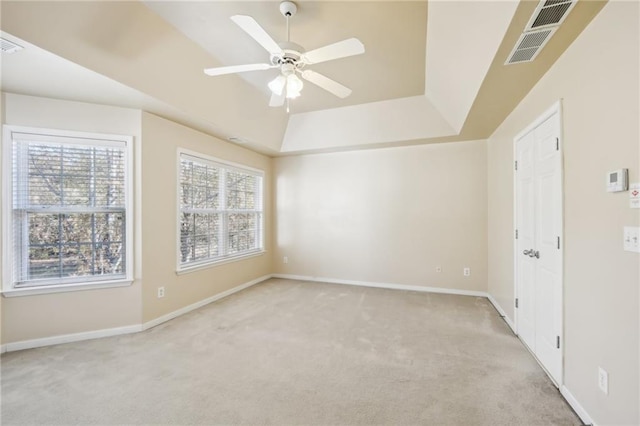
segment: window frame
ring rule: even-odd
[[[265,190],[265,174],[264,170],[225,160],[205,154],[187,149],[181,148],[177,148],[176,171],[176,274],[179,275],[224,264],[261,256],[266,252],[265,247],[265,231],[264,227],[265,219],[265,202],[264,198]],[[184,155],[211,165],[218,166],[227,170],[234,170],[243,173],[252,174],[261,178],[260,199],[261,203],[259,213],[258,230],[259,246],[258,248],[240,253],[221,256],[214,259],[207,259],[199,261],[195,261],[185,264],[181,262],[181,217],[182,213],[181,202],[181,162]],[[225,228],[221,231],[227,231],[225,222]]]
[[[20,126],[4,124],[2,134],[2,251],[2,294],[7,297],[53,293],[128,286],[134,282],[134,212],[133,181],[134,177],[133,166],[134,140],[133,136],[113,134],[75,131],[55,129]],[[79,139],[95,141],[97,146],[106,144],[110,145],[124,144],[124,175],[124,183],[125,227],[124,231],[125,265],[124,277],[113,277],[101,279],[95,276],[86,276],[75,279],[53,279],[42,281],[35,285],[24,285],[17,286],[13,276],[13,259],[16,254],[13,231],[13,150],[14,134],[21,134],[34,135],[34,139],[43,139],[53,143],[63,142],[65,138],[69,141],[73,141],[83,146],[92,146],[85,143],[79,143]]]

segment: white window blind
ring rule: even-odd
[[[11,187],[12,197],[11,222],[12,280],[13,288],[38,287],[63,284],[108,281],[127,278],[127,215],[128,203],[127,142],[57,135],[11,132]]]
[[[209,263],[258,252],[263,249],[262,232],[263,208],[263,177],[261,172],[228,165],[204,158],[180,153],[180,182],[179,267]]]

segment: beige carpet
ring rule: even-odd
[[[2,359],[2,424],[207,424],[442,425],[577,425],[581,423],[540,368],[485,298],[398,291],[273,279],[142,333],[3,354]]]

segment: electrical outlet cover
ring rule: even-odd
[[[624,227],[624,234],[623,239],[624,237],[623,247],[625,251],[637,252],[640,253],[640,227]]]
[[[598,369],[598,385],[601,391],[606,395],[608,395],[608,374],[605,370],[600,367]]]

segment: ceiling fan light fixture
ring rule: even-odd
[[[291,74],[286,77],[286,88],[287,92],[286,97],[289,99],[294,99],[300,96],[300,93],[304,85],[302,81],[296,74]]]
[[[365,52],[364,45],[356,37],[347,39],[309,51],[290,40],[289,19],[297,13],[297,6],[293,1],[285,0],[280,3],[280,11],[286,20],[287,30],[287,36],[285,41],[279,43],[274,40],[255,19],[247,15],[231,15],[231,20],[266,50],[270,55],[270,63],[261,63],[225,66],[205,69],[205,75],[214,76],[280,68],[280,74],[267,84],[272,93],[269,103],[270,107],[281,107],[287,99],[287,113],[289,104],[288,100],[298,98],[304,85],[302,79],[306,80],[340,98],[345,98],[351,94],[351,90],[337,82],[317,72],[302,69],[306,66],[361,54]],[[548,2],[569,1],[574,0],[547,0]]]
[[[285,87],[287,80],[283,75],[280,75],[268,83],[268,86],[272,93],[278,96],[281,96]]]

